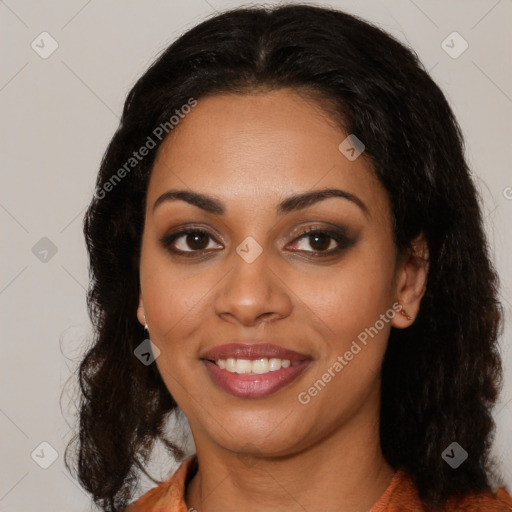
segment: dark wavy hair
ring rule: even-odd
[[[156,440],[161,440],[176,459],[185,454],[165,433],[166,422],[177,407],[154,364],[145,367],[133,354],[145,336],[136,316],[139,290],[139,262],[147,187],[156,154],[161,143],[153,134],[191,99],[222,93],[245,94],[291,87],[316,102],[348,133],[354,133],[366,146],[364,154],[390,198],[397,254],[407,254],[415,237],[424,232],[429,248],[429,277],[418,317],[408,329],[392,329],[382,367],[380,440],[384,456],[392,468],[405,470],[413,479],[426,506],[437,506],[455,494],[491,488],[494,469],[490,448],[495,427],[491,412],[501,386],[502,370],[497,344],[502,326],[502,311],[498,296],[498,278],[492,264],[485,235],[479,197],[466,162],[461,130],[442,92],[425,71],[415,53],[378,28],[354,16],[329,8],[291,4],[271,8],[259,7],[241,8],[220,13],[193,27],[162,52],[129,92],[118,128],[103,157],[96,184],[96,192],[85,215],[84,229],[90,264],[89,313],[94,329],[94,340],[77,369],[81,391],[78,432],[66,448],[67,469],[74,468],[81,484],[104,511],[121,511],[129,502]],[[469,452],[469,458],[455,471],[440,456],[454,440]],[[147,141],[151,135],[157,146],[119,179],[119,171]]]

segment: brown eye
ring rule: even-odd
[[[324,251],[330,248],[331,244],[332,238],[322,233],[317,234],[312,234],[308,235],[310,246],[316,251]]]
[[[206,248],[208,244],[208,236],[203,233],[191,233],[185,236],[185,244],[189,247],[194,250],[201,250]]]
[[[173,253],[182,254],[189,256],[194,255],[194,253],[202,253],[211,249],[219,249],[218,245],[212,244],[214,241],[213,237],[206,231],[195,229],[187,229],[170,235],[164,236],[161,241],[162,245],[167,249]]]
[[[335,254],[354,245],[355,241],[340,232],[316,229],[307,231],[294,240],[292,248],[300,252],[310,253],[315,256],[326,256]]]

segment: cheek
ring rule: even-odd
[[[394,264],[393,253],[383,247],[379,250],[371,250],[361,247],[359,251],[354,251],[339,267],[336,271],[329,271],[322,275],[309,276],[303,274],[293,289],[310,311],[324,323],[330,334],[342,348],[366,328],[371,326],[390,308],[393,295],[393,289],[392,285]]]
[[[362,270],[358,270],[359,264],[355,265],[324,282],[324,287],[318,280],[308,283],[316,286],[314,292],[310,291],[304,301],[311,317],[317,316],[325,327],[322,331],[323,344],[322,356],[312,377],[305,382],[302,391],[310,401],[308,407],[312,416],[322,417],[322,411],[329,410],[333,411],[333,421],[340,421],[354,412],[359,406],[367,401],[369,394],[375,391],[383,360],[391,327],[391,319],[384,315],[390,310],[389,291],[390,274],[383,271],[382,267],[376,265],[374,273],[368,271],[368,262],[361,261]]]
[[[150,315],[148,322],[150,326],[151,340],[160,348],[160,354],[155,362],[169,392],[186,414],[192,412],[187,409],[191,403],[190,390],[201,375],[197,357],[197,345],[191,341],[199,336],[205,319],[204,308],[209,296],[208,290],[212,288],[205,276],[190,276],[176,270],[176,267],[163,258],[154,257],[146,262],[148,269],[154,269],[141,274],[141,283],[147,311]]]
[[[171,345],[176,349],[187,348],[187,339],[201,323],[204,313],[203,309],[214,283],[209,284],[208,273],[200,272],[183,272],[160,251],[152,250],[141,256],[141,287],[145,303],[147,321],[151,329],[151,338],[163,352]]]

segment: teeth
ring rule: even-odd
[[[264,358],[263,359],[255,360],[251,362],[251,371],[254,373],[258,374],[262,374],[266,373],[270,371],[270,367],[268,359]]]
[[[235,372],[236,370],[236,360],[233,358],[228,358],[226,361],[226,365],[225,369],[231,372]]]
[[[216,361],[216,363],[221,369],[225,369],[230,372],[241,374],[263,374],[283,368],[287,368],[291,366],[291,361],[286,359],[272,358],[263,358],[255,360],[229,358],[225,360],[221,359]]]
[[[236,359],[235,362],[235,369],[236,373],[242,374],[246,374],[251,373],[252,369],[252,362],[249,360],[240,359]]]
[[[269,369],[270,371],[274,371],[280,369],[282,365],[282,361],[279,359],[275,358],[271,358],[269,361]]]

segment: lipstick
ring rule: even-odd
[[[231,395],[242,398],[255,398],[267,396],[278,391],[298,378],[311,362],[311,356],[275,345],[267,343],[246,344],[240,343],[231,343],[212,348],[202,353],[200,357],[211,378],[218,386]]]

